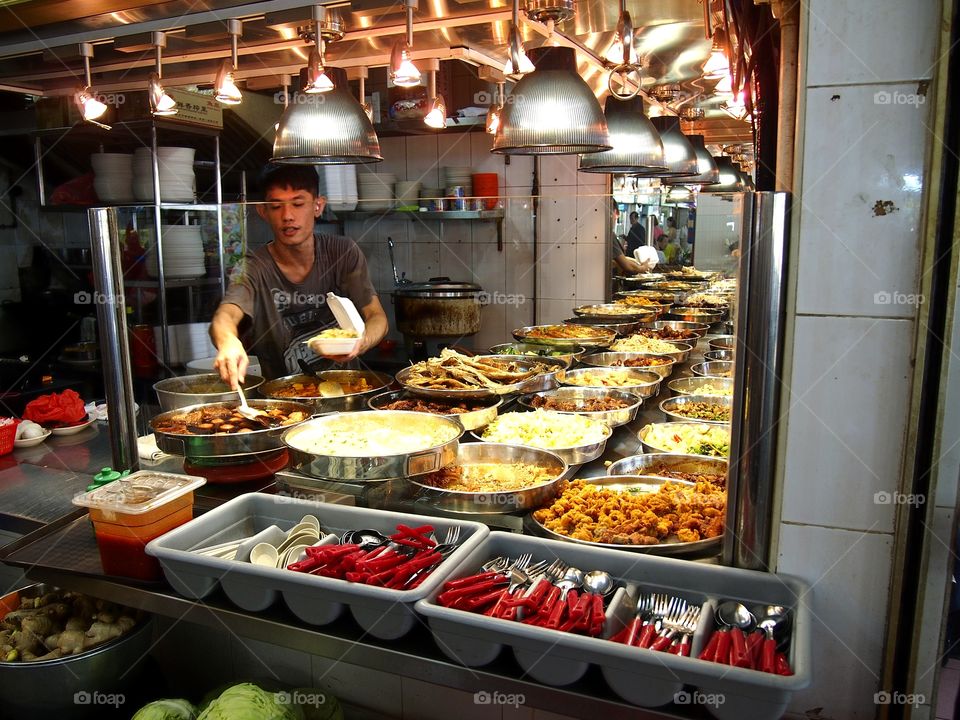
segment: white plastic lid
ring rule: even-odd
[[[148,512],[169,502],[201,486],[206,482],[205,478],[188,475],[147,471],[138,471],[129,475],[73,498],[73,504],[94,509],[132,515],[136,515]]]
[[[365,324],[363,319],[353,302],[348,298],[340,297],[329,291],[326,297],[329,306],[337,321],[340,328],[342,329],[356,332],[358,336],[362,336],[365,328]]]

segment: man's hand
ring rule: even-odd
[[[231,338],[222,342],[213,366],[219,373],[221,377],[232,389],[236,389],[245,378],[249,363],[248,356],[241,342],[236,338]]]

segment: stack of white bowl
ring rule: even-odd
[[[400,181],[395,184],[395,197],[397,207],[416,207],[418,204],[421,185],[420,181]]]
[[[382,211],[389,210],[393,207],[394,197],[394,186],[396,182],[396,175],[389,173],[378,173],[361,171],[358,175],[358,193],[359,197],[358,210],[363,211]]]
[[[327,165],[322,167],[321,178],[321,194],[326,197],[327,205],[334,212],[352,211],[356,209],[359,198],[356,165]]]
[[[474,171],[471,167],[449,166],[445,166],[441,168],[441,177],[444,188],[460,186],[464,187],[464,195],[468,197],[472,195],[472,176]]]
[[[129,202],[134,200],[133,183],[133,155],[121,153],[97,153],[91,155],[91,164],[95,175],[94,188],[100,200],[106,202]]]
[[[173,226],[167,225],[162,227],[163,261],[165,279],[195,278],[204,276],[206,272],[201,230],[200,226]],[[153,277],[158,276],[157,253],[154,251],[149,254],[146,263],[147,273]]]
[[[158,147],[157,152],[161,202],[193,202],[196,198],[196,181],[194,171],[194,161],[195,149],[182,147]],[[134,178],[133,183],[134,194],[138,200],[154,201],[152,154],[151,148],[145,147],[135,150],[133,161]]]

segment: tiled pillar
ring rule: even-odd
[[[909,418],[911,352],[917,308],[922,192],[927,183],[923,165],[930,136],[924,84],[931,77],[938,34],[938,3],[932,0],[909,3],[886,0],[870,3],[847,0],[812,0],[804,5],[808,47],[802,51],[802,168],[794,210],[799,219],[793,246],[796,298],[792,374],[788,379],[786,456],[777,570],[805,578],[813,587],[815,679],[812,688],[795,696],[790,710],[799,714],[821,707],[823,717],[851,720],[874,717],[887,619],[895,508]]]

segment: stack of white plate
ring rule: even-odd
[[[321,194],[326,197],[328,207],[335,212],[351,211],[356,210],[359,198],[356,165],[327,165],[322,167],[321,178]]]
[[[357,209],[361,211],[382,211],[392,209],[394,200],[394,186],[396,182],[395,174],[366,172],[361,171],[358,175],[358,191],[359,201]]]
[[[200,226],[164,226],[162,235],[164,271],[165,279],[193,278],[205,276],[206,270]],[[148,274],[154,277],[158,276],[157,254],[154,250],[148,256],[146,265]]]
[[[193,148],[174,147],[159,147],[157,153],[161,200],[165,202],[193,202],[196,198],[196,181],[193,167],[195,151]],[[136,199],[150,201],[154,200],[152,154],[150,147],[136,149],[133,159],[133,189]]]
[[[91,155],[91,164],[95,175],[94,188],[100,200],[106,202],[129,202],[135,199],[133,191],[133,155],[121,153],[98,153]]]
[[[421,183],[417,181],[400,181],[395,184],[395,192],[396,204],[399,207],[412,206],[417,206],[419,198],[419,194]]]
[[[441,168],[441,177],[444,188],[459,186],[464,188],[466,197],[472,195],[472,176],[474,172],[473,168],[469,167],[451,166],[445,166]]]

